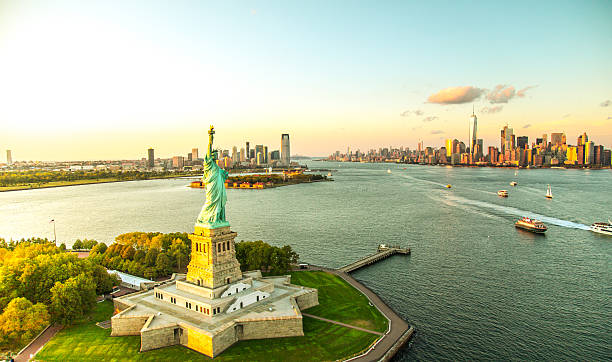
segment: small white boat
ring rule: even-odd
[[[551,189],[551,187],[552,186],[548,185],[547,186],[546,198],[552,199],[553,197]]]
[[[608,220],[608,223],[602,222],[598,222],[594,223],[590,226],[590,230],[594,232],[606,235],[608,235],[612,236],[612,221]]]
[[[516,186],[517,184],[517,182],[515,181],[513,181],[511,182],[510,183],[511,186]]]
[[[328,172],[327,177],[331,177],[332,175],[332,173],[330,172]]]
[[[389,170],[388,168],[387,173],[389,173],[390,175],[391,171],[390,168]]]
[[[497,192],[498,196],[503,197],[508,197],[508,191],[506,190],[500,190]]]

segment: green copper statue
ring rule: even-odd
[[[215,228],[229,226],[229,222],[226,221],[225,211],[225,207],[227,200],[225,185],[225,181],[228,177],[228,173],[216,164],[218,157],[217,151],[213,151],[213,143],[214,127],[211,126],[209,132],[209,141],[207,153],[205,157],[203,166],[204,172],[202,181],[206,186],[206,201],[197,219],[196,226],[201,226],[211,228]]]

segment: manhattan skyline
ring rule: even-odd
[[[32,1],[0,3],[0,95],[4,101],[0,111],[0,148],[13,150],[15,160],[126,159],[145,157],[142,150],[152,146],[164,154],[182,154],[187,146],[204,144],[209,123],[219,130],[219,144],[225,147],[241,144],[245,138],[256,139],[263,144],[278,145],[278,133],[292,134],[292,154],[323,156],[349,145],[363,150],[388,145],[415,147],[419,141],[437,146],[451,136],[467,143],[469,118],[473,106],[478,117],[478,134],[485,144],[497,144],[500,126],[507,123],[519,134],[534,136],[558,131],[575,136],[585,131],[607,148],[612,147],[612,70],[609,66],[612,38],[611,6],[610,2],[514,4],[509,8],[491,3],[373,4],[347,2],[295,4],[278,2],[210,3],[181,2],[169,7],[157,2],[91,2],[61,1],[52,3]]]

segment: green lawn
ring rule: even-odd
[[[363,294],[339,277],[328,273],[317,271],[309,272],[301,271],[291,273],[291,283],[310,287],[317,288],[319,292],[319,306],[307,309],[303,312],[329,319],[364,328],[380,332],[386,332],[388,325],[388,320],[380,313],[376,307],[369,305],[369,301]]]
[[[211,359],[199,353],[182,346],[175,346],[139,353],[140,343],[140,336],[110,337],[110,329],[102,329],[96,326],[96,322],[109,319],[113,312],[113,306],[111,302],[98,303],[95,310],[87,318],[60,332],[36,355],[36,360],[45,361],[119,361],[133,360],[154,361],[202,361]],[[376,335],[305,317],[303,323],[305,336],[262,340],[240,341],[215,358],[215,361],[283,361],[288,360],[303,361],[307,360],[330,361],[344,358],[363,351],[377,339]],[[293,283],[319,288],[319,300],[322,305],[329,305],[332,311],[322,310],[321,306],[308,309],[308,313],[352,324],[360,320],[368,321],[374,325],[379,325],[379,319],[373,320],[373,314],[366,298],[338,277],[321,272],[296,272],[291,274]],[[385,321],[382,331],[386,330],[386,319],[379,314],[375,314]]]

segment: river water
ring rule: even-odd
[[[338,169],[332,174],[335,181],[291,186],[265,190],[228,190],[227,216],[239,240],[263,240],[275,245],[290,244],[306,262],[337,268],[375,251],[379,242],[412,247],[412,256],[396,256],[354,273],[355,277],[373,290],[418,331],[409,346],[398,354],[399,360],[495,360],[504,359],[539,360],[611,360],[612,353],[612,238],[589,232],[588,227],[592,222],[612,219],[612,172],[608,170],[527,170],[371,164],[342,164],[310,161],[308,166]],[[133,231],[190,232],[204,200],[204,190],[188,188],[189,179],[171,179],[102,184],[0,193],[0,236],[8,239],[35,236],[53,238],[51,219],[56,220],[57,239],[70,245],[76,238],[91,238],[110,243],[117,234]],[[514,229],[513,221],[522,215],[540,218],[550,227],[545,237]],[[555,199],[549,200],[544,197],[547,184],[551,184]],[[503,199],[495,195],[499,189],[508,189],[510,197]],[[513,179],[519,183],[516,187],[508,186]]]

